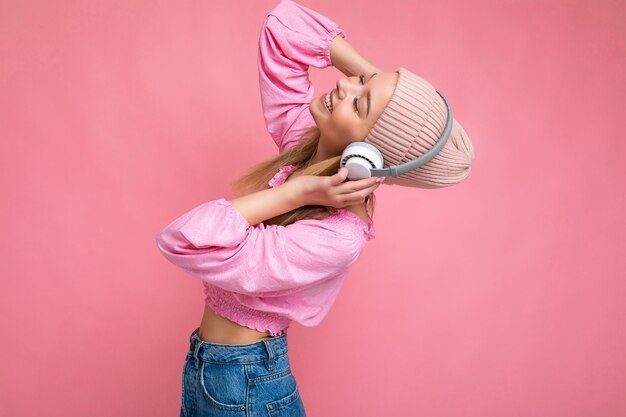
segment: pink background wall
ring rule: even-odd
[[[318,328],[306,328],[294,323],[289,334],[291,361],[309,416],[626,416],[626,229],[625,212],[626,142],[622,127],[626,117],[626,3],[619,1],[361,1],[303,0],[299,3],[329,16],[347,30],[350,42],[367,58],[388,72],[400,64],[414,70],[443,91],[476,146],[475,166],[468,182],[448,189],[420,190],[382,186],[377,192],[376,239],[371,241],[348,279],[332,311]],[[229,195],[226,186],[249,166],[277,152],[263,124],[256,67],[256,49],[262,19],[277,1],[125,2],[38,1],[0,3],[0,185],[2,189],[0,319],[1,328],[0,416],[173,416],[179,412],[182,368],[190,333],[199,323],[203,307],[200,283],[164,260],[153,241],[159,227],[201,202]],[[327,90],[342,73],[333,68],[310,71],[318,92]]]

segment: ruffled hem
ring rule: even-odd
[[[333,39],[338,35],[342,37],[343,39],[347,40],[348,38],[347,33],[340,27],[335,27],[326,34],[324,41],[321,47],[321,55],[323,56],[326,66],[331,66],[332,62],[330,53]]]
[[[278,172],[268,181],[268,185],[273,188],[274,188],[284,183],[289,176],[298,168],[296,165],[285,165],[280,167]]]

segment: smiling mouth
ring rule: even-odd
[[[332,108],[333,110],[332,101],[332,89],[331,92],[327,93],[323,98],[323,103],[330,115],[331,113],[332,115]]]

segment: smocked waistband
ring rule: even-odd
[[[290,319],[281,314],[258,310],[247,307],[237,300],[235,294],[218,287],[204,283],[205,303],[211,307],[217,314],[243,326],[251,328],[262,332],[269,331],[272,336],[278,336],[286,331],[291,321]]]

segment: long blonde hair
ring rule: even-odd
[[[310,165],[307,163],[316,153],[321,135],[318,126],[313,126],[302,134],[297,144],[275,157],[254,165],[246,170],[243,175],[230,184],[231,191],[237,196],[246,195],[250,193],[270,188],[268,182],[278,171],[282,165],[296,165],[301,167],[301,175],[331,176],[336,174],[340,167],[341,154]],[[322,219],[332,214],[336,209],[335,207],[318,205],[306,205],[266,220],[263,224],[273,224],[286,226],[302,219]],[[369,215],[373,217],[375,201],[375,196],[372,192],[368,199],[366,207]]]

